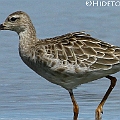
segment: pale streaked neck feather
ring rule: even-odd
[[[36,31],[33,25],[32,24],[32,23],[28,25],[25,30],[19,33],[18,32],[19,38],[19,50],[23,53],[29,52],[30,51],[30,47],[35,45],[35,44],[38,40],[36,36]]]

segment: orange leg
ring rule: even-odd
[[[101,120],[101,113],[103,113],[103,106],[107,99],[113,88],[115,87],[117,79],[115,77],[109,76],[107,76],[105,77],[111,80],[111,83],[107,91],[102,100],[98,106],[95,112],[95,120]]]
[[[73,105],[73,109],[74,115],[73,120],[77,120],[79,112],[79,107],[74,97],[73,91],[71,89],[69,92]]]

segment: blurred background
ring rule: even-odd
[[[25,65],[21,60],[18,53],[18,42],[19,44],[18,36],[16,33],[9,31],[0,31],[0,120],[49,120],[72,120],[73,114],[73,110],[71,100],[67,91],[59,86],[50,83],[43,78],[39,76]],[[20,10],[25,11],[30,17],[36,29],[38,38],[46,38],[64,34],[70,32],[81,31],[85,31],[90,34],[94,37],[107,42],[115,45],[120,46],[120,7],[113,5],[107,6],[94,5],[90,3],[94,1],[76,0],[62,0],[58,1],[52,0],[28,0],[30,1],[22,0],[11,0],[7,1],[3,0],[0,0],[0,23],[4,22],[7,16],[13,12]],[[80,107],[79,120],[94,120],[94,112],[97,106],[101,100],[109,86],[110,82],[108,79],[104,78],[99,80],[79,86],[74,92],[75,97]],[[103,109],[104,111],[102,116],[104,120],[119,120],[120,118],[120,83],[120,73],[112,75],[118,78],[116,86],[110,95]],[[89,3],[86,6],[86,2]]]

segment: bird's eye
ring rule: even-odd
[[[17,18],[13,17],[9,20],[12,21],[14,21],[12,22],[16,21]]]
[[[10,22],[14,22],[18,19],[20,18],[16,17],[12,17],[10,18],[9,16],[7,20]]]

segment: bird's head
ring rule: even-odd
[[[15,12],[9,15],[6,19],[3,24],[0,24],[0,30],[9,30],[17,32],[19,34],[21,32],[25,31],[25,29],[32,25],[31,21],[29,17],[26,13],[21,11],[16,11],[18,12]]]

